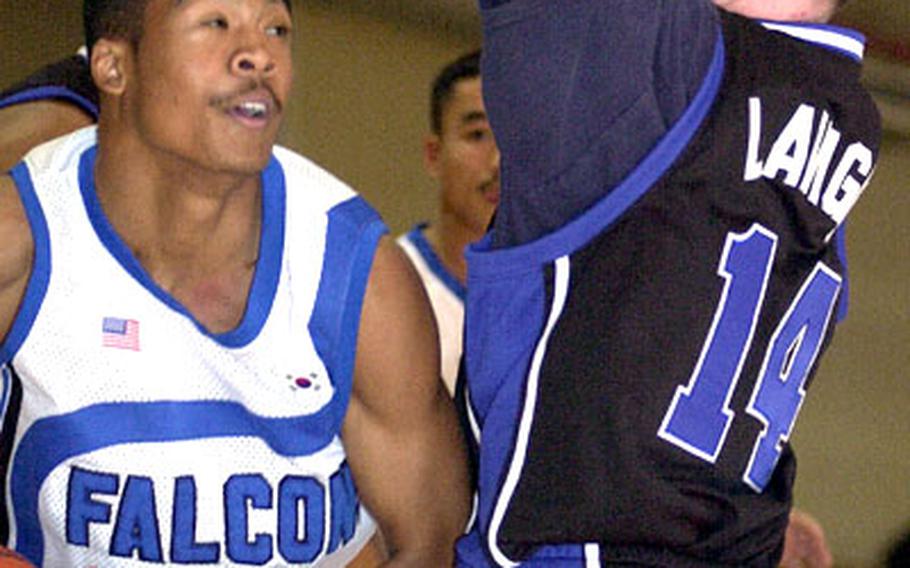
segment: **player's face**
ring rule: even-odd
[[[441,193],[441,214],[453,216],[458,222],[479,238],[485,232],[499,199],[499,174],[500,156],[483,106],[480,77],[457,81],[442,114],[441,133],[430,137],[426,149],[426,162],[429,173],[439,182]]]
[[[127,103],[141,139],[151,148],[218,172],[251,174],[259,172],[267,164],[282,121],[283,111],[292,84],[291,30],[292,20],[282,0],[151,0],[146,10],[143,35],[136,52],[132,83]]]

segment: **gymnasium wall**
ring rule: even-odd
[[[839,566],[871,567],[900,528],[910,528],[910,263],[908,252],[910,241],[910,129],[904,120],[910,110],[910,67],[883,63],[876,79],[877,95],[888,108],[888,131],[877,176],[851,218],[848,237],[851,277],[850,318],[843,324],[817,376],[793,438],[799,458],[797,504],[817,516],[825,526]],[[316,1],[305,11],[298,8],[296,95],[282,142],[314,159],[359,190],[381,212],[395,233],[434,215],[434,187],[421,170],[421,139],[427,130],[428,86],[439,65],[480,42],[475,31],[355,8],[358,3]],[[0,84],[8,84],[38,64],[71,53],[82,42],[77,1],[68,0],[0,0]]]

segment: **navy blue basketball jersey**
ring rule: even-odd
[[[858,82],[864,41],[857,34],[831,26],[761,23],[721,12],[715,55],[687,109],[639,164],[617,185],[601,185],[601,199],[579,217],[537,240],[512,248],[493,248],[491,235],[469,250],[465,339],[468,407],[479,444],[478,516],[471,532],[457,544],[460,566],[596,566],[629,563],[658,566],[774,566],[781,554],[796,465],[788,441],[819,358],[832,336],[844,282],[844,263],[836,245],[837,231],[872,176],[880,139],[879,112]]]

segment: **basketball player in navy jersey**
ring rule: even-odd
[[[389,548],[388,566],[446,565],[468,512],[465,468],[457,422],[439,377],[432,318],[417,277],[372,210],[348,188],[300,156],[274,146],[291,85],[290,5],[270,0],[171,2],[167,0],[104,2],[85,1],[90,70],[100,93],[99,125],[57,139],[30,152],[0,183],[0,354],[2,361],[3,540],[38,566],[186,563],[217,565],[341,565],[355,560],[379,525]]]
[[[439,182],[441,216],[447,222],[441,222],[432,234],[427,226],[416,227],[406,238],[430,270],[427,274],[418,271],[432,301],[435,287],[443,306],[433,305],[438,321],[451,317],[452,304],[444,294],[455,297],[459,289],[445,285],[448,280],[464,283],[463,257],[460,250],[452,251],[451,243],[479,240],[492,214],[493,204],[488,202],[490,188],[498,179],[498,150],[488,150],[489,127],[481,98],[479,52],[472,52],[458,58],[445,66],[434,81],[431,96],[431,134],[425,142],[425,156],[428,169]],[[83,59],[77,56],[46,67],[22,83],[8,90],[0,101],[0,120],[5,126],[6,142],[0,145],[0,153],[9,155],[8,163],[12,165],[27,149],[28,144],[51,138],[70,124],[72,128],[90,124],[97,112],[97,94]],[[820,568],[831,565],[831,557],[822,531],[815,520],[804,512],[792,511],[788,525],[782,566],[801,565]],[[450,337],[441,329],[441,351],[461,352],[461,321],[460,316]],[[447,367],[443,363],[443,378]]]
[[[490,234],[467,251],[466,400],[479,451],[478,511],[473,528],[456,546],[459,566],[773,566],[781,560],[796,464],[788,440],[820,356],[845,305],[845,259],[839,246],[842,224],[873,173],[880,137],[878,110],[858,82],[864,42],[859,34],[822,24],[836,11],[836,0],[659,1],[655,0],[482,0],[484,103],[502,155],[500,205]]]

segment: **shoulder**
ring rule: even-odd
[[[347,258],[346,265],[370,256],[377,240],[389,230],[378,212],[350,186],[325,169],[303,156],[280,146],[276,146],[273,151],[274,160],[264,175],[273,177],[265,184],[282,183],[285,188],[288,218],[293,219],[292,228],[325,226],[327,252],[334,254],[333,258]],[[283,176],[280,182],[273,178],[278,175]]]
[[[421,224],[414,227],[409,231],[402,233],[396,237],[395,241],[405,252],[409,258],[413,259],[419,256],[418,247],[418,241],[423,225]]]
[[[423,302],[426,302],[423,286],[413,264],[402,249],[389,236],[383,236],[378,241],[370,272],[368,300],[372,300],[373,311],[389,318],[415,316],[422,317]]]
[[[355,191],[346,183],[330,172],[310,159],[296,152],[277,145],[273,150],[273,156],[280,166],[284,176],[284,180],[290,194],[295,191],[302,194],[309,204],[316,202],[325,202],[327,207],[348,200],[357,195]]]
[[[426,376],[435,381],[438,376],[438,341],[432,311],[422,283],[412,264],[391,237],[385,236],[379,240],[373,260],[363,306],[357,353],[359,374],[371,377],[367,385],[354,380],[357,392],[371,391],[380,383],[388,381],[396,382],[402,377]],[[397,372],[389,361],[401,362]],[[418,386],[409,384],[398,386],[406,390]],[[409,372],[399,373],[403,369],[409,369]],[[376,377],[388,377],[382,381]],[[422,369],[417,373],[413,372],[418,368]],[[384,392],[375,394],[385,396]]]

